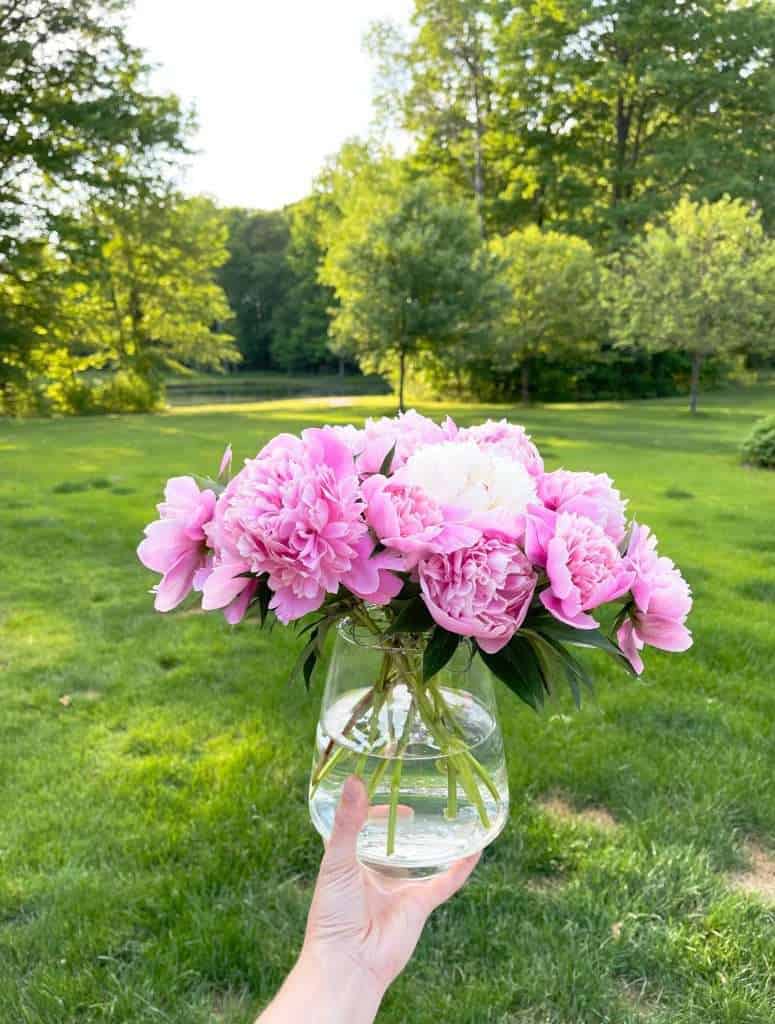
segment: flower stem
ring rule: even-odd
[[[314,795],[319,785],[333,769],[340,759],[345,755],[352,752],[346,747],[340,746],[334,750],[332,755],[317,769],[312,782],[311,795]]]
[[[399,796],[404,752],[408,744],[414,720],[416,705],[413,696],[408,709],[402,733],[396,751],[392,774],[388,820],[386,853],[389,857],[395,852],[395,837]]]
[[[368,798],[370,802],[373,798],[380,784],[387,768],[389,762],[388,758],[384,757],[374,772],[368,784]]]
[[[500,795],[490,774],[470,751],[465,750],[462,755],[470,764],[476,774],[482,781],[490,793],[496,801],[500,799]]]
[[[446,816],[449,820],[457,818],[458,811],[457,802],[457,770],[452,759],[448,757],[447,764],[448,792],[448,799],[446,811]]]
[[[316,790],[323,776],[331,769],[326,767],[336,753],[335,749],[336,743],[332,736],[328,742],[321,756],[312,778],[312,795]],[[342,730],[341,736],[346,737],[356,724],[359,719],[371,704],[374,698],[375,688],[371,687],[356,704],[347,723]],[[347,749],[340,746],[339,750]]]

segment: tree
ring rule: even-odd
[[[690,411],[696,413],[702,363],[710,356],[750,352],[773,347],[772,324],[775,320],[775,243],[766,239],[759,214],[742,201],[726,197],[715,203],[697,203],[684,198],[678,203],[663,226],[650,228],[627,252],[609,276],[608,298],[614,342],[622,348],[641,347],[649,351],[677,350],[691,355]]]
[[[80,220],[71,224],[62,246],[68,259],[67,282],[72,313],[70,335],[81,349],[106,352],[114,365],[132,369],[140,378],[157,377],[163,370],[190,367],[217,369],[240,358],[223,327],[230,316],[224,293],[215,281],[215,269],[227,259],[226,242],[227,230],[219,213],[209,200],[202,198],[183,199],[171,194],[165,200],[147,204],[106,207],[94,204]]]
[[[397,173],[394,189],[377,195],[370,191],[356,195],[349,204],[323,265],[322,279],[335,289],[339,305],[332,324],[333,343],[352,345],[363,368],[378,371],[397,363],[399,408],[403,410],[407,359],[423,352],[439,353],[445,346],[476,343],[493,317],[496,288],[488,253],[481,248],[478,220],[474,203],[445,198],[438,183],[427,179],[408,183]]]
[[[185,138],[193,124],[174,96],[156,95],[148,90],[142,52],[128,43],[120,17],[130,4],[125,0],[36,0],[0,0],[0,273],[6,260],[12,262],[19,243],[32,233],[46,229],[50,213],[66,203],[101,196],[139,197],[157,192],[169,166],[186,147]]]
[[[321,243],[321,205],[319,196],[312,194],[285,211],[289,226],[290,238],[285,257],[290,277],[283,303],[275,309],[272,319],[272,339],[270,347],[273,365],[290,372],[308,369],[319,369],[331,365],[334,357],[329,347],[328,336],[331,318],[329,310],[333,302],[333,290],[319,281],[319,272],[324,255]]]
[[[522,401],[528,403],[530,396],[529,386],[531,365],[539,355],[552,360],[595,347],[601,323],[599,300],[599,276],[596,258],[590,245],[582,239],[531,226],[491,242],[491,247],[501,263],[503,277],[511,297],[496,335],[494,361],[497,369],[520,370]]]
[[[275,319],[286,300],[294,278],[286,260],[290,237],[288,221],[282,211],[257,212],[234,208],[226,211],[225,218],[228,228],[228,258],[217,272],[217,277],[227,296],[234,316],[234,330],[237,344],[247,368],[268,369],[272,364]]]
[[[514,197],[508,224],[524,216],[526,198],[535,204],[536,220],[615,246],[673,204],[676,194],[690,188],[696,198],[716,201],[727,191],[758,204],[768,222],[775,218],[775,91],[772,87],[772,69],[775,58],[775,9],[769,0],[747,2],[676,0],[536,0],[528,4],[499,3],[494,31],[500,128],[495,158],[512,183],[505,193]]]
[[[488,162],[488,136],[493,118],[494,91],[490,9],[493,5],[487,0],[416,0],[412,20],[414,31],[411,39],[405,38],[388,23],[375,23],[366,41],[378,62],[380,89],[377,99],[378,108],[393,113],[400,125],[413,135],[417,144],[414,159],[419,167],[443,175],[467,194],[473,194],[483,231],[485,226],[487,197],[496,193]]]

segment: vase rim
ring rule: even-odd
[[[375,650],[388,652],[393,651],[399,652],[414,651],[422,651],[427,643],[428,633],[402,634],[403,637],[412,636],[411,642],[399,642],[392,637],[377,636],[348,616],[337,623],[337,633],[346,642],[354,646]]]

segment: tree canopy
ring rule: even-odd
[[[775,321],[775,243],[764,235],[761,214],[742,201],[726,197],[714,203],[681,200],[662,226],[653,227],[637,241],[611,273],[609,299],[613,336],[620,347],[641,347],[653,351],[672,349],[690,354],[692,361],[690,409],[696,412],[702,364],[707,357],[756,349],[773,349],[772,325]]]
[[[154,93],[147,84],[147,67],[141,50],[128,42],[121,17],[129,7],[128,0],[38,0],[22,3],[7,1],[0,5],[0,269],[22,239],[48,225],[50,217],[66,205],[110,193],[125,197],[155,194],[166,179],[170,164],[184,151],[192,121],[175,96]]]
[[[592,248],[586,240],[556,232],[546,232],[533,225],[492,242],[491,248],[500,259],[503,277],[511,297],[495,335],[493,358],[498,369],[520,370],[522,399],[529,401],[529,375],[531,365],[540,355],[552,360],[581,355],[585,347],[590,350],[595,349],[602,326],[598,303],[599,277],[598,265]]]
[[[472,201],[448,199],[437,183],[429,180],[411,181],[402,186],[399,178],[394,189],[383,194],[357,193],[350,201],[323,265],[323,279],[335,289],[339,304],[332,325],[333,339],[354,351],[365,369],[384,370],[397,363],[399,407],[403,408],[407,359],[425,354],[433,358],[451,346],[474,345],[491,323],[499,291],[486,251],[480,247],[479,221]]]

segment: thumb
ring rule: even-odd
[[[368,801],[365,786],[358,776],[352,775],[347,778],[343,787],[332,830],[323,860],[322,867],[328,873],[338,873],[356,865],[356,847],[358,835],[368,816]]]

